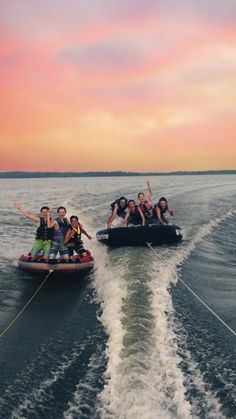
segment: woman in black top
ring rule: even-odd
[[[124,219],[121,224],[121,225],[125,225],[127,222],[127,226],[131,225],[136,226],[140,226],[140,225],[144,226],[145,224],[145,220],[144,215],[140,207],[141,206],[136,205],[135,201],[133,200],[129,200],[128,203],[128,207],[126,215]]]

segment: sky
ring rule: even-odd
[[[1,144],[0,171],[22,170],[33,171],[155,171],[236,169],[236,0],[88,0],[84,2],[77,0],[0,0],[0,140]]]

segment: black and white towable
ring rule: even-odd
[[[110,246],[135,246],[144,245],[148,243],[155,245],[169,244],[173,244],[177,243],[181,241],[183,236],[182,231],[180,227],[176,225],[153,225],[149,226],[127,227],[120,227],[101,230],[97,232],[96,237],[98,241]]]

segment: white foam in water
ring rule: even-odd
[[[79,220],[87,232],[90,233],[92,229],[93,219],[91,214],[89,218],[89,209],[95,209],[92,206],[84,208],[76,208],[76,206],[73,206],[68,202],[65,203],[67,210],[67,217],[69,220],[70,216],[75,215],[79,217]],[[96,230],[92,232],[92,237],[95,238],[96,234]],[[84,239],[87,240],[86,236],[82,234],[82,239],[84,242]],[[91,244],[89,244],[89,249],[91,246]]]
[[[168,291],[170,284],[178,282],[178,268],[189,256],[199,242],[212,231],[212,229],[225,219],[233,215],[233,212],[228,212],[225,216],[217,218],[202,226],[194,237],[187,245],[179,250],[170,257],[166,257],[161,260],[153,262],[153,279],[150,286],[152,293],[152,311],[156,321],[156,325],[154,333],[155,339],[155,349],[151,360],[150,379],[153,384],[152,388],[153,392],[152,397],[153,400],[158,399],[161,405],[169,404],[170,408],[170,418],[188,418],[192,416],[196,417],[197,407],[194,413],[193,408],[185,399],[184,377],[178,365],[182,359],[176,354],[177,346],[177,341],[173,326],[168,319],[173,310],[171,297]],[[205,384],[200,372],[188,353],[187,361],[192,372],[192,379],[196,388],[201,391],[204,396],[204,401],[207,407],[209,418],[215,418],[219,419],[224,417],[220,411],[221,406],[215,395],[211,391],[206,391]],[[187,356],[187,351],[184,355]],[[173,416],[171,412],[174,412]]]
[[[102,313],[100,319],[108,335],[106,354],[107,358],[107,368],[105,374],[106,384],[101,396],[102,405],[107,401],[109,405],[113,398],[119,397],[119,395],[114,393],[114,389],[116,389],[119,379],[117,371],[121,362],[121,352],[123,348],[123,339],[125,334],[125,330],[122,324],[122,320],[124,316],[122,310],[122,306],[127,294],[127,287],[124,278],[125,273],[127,273],[127,264],[126,257],[124,256],[121,264],[120,256],[116,261],[115,257],[110,257],[105,251],[105,247],[98,244],[93,246],[92,252],[95,256],[96,261],[95,266],[94,284],[96,291],[97,299],[100,303],[102,307]]]
[[[97,377],[98,373],[97,369],[100,367],[102,362],[104,362],[103,358],[100,354],[94,353],[91,357],[88,366],[88,371],[84,379],[76,386],[76,390],[73,398],[73,402],[69,402],[69,408],[65,411],[63,415],[65,419],[71,419],[81,417],[93,417],[93,410],[94,406],[91,405],[91,393],[93,398],[93,399],[100,390],[94,386],[94,382]],[[84,414],[86,410],[86,415]]]
[[[109,335],[107,354],[109,359],[106,374],[107,383],[100,395],[102,406],[100,413],[102,418],[137,419],[153,419],[157,417],[164,419],[186,419],[197,417],[198,408],[191,405],[187,399],[185,378],[180,366],[181,358],[177,353],[177,337],[170,319],[173,309],[171,297],[168,291],[170,284],[178,282],[178,268],[189,256],[199,242],[211,232],[213,228],[226,218],[232,216],[233,212],[229,212],[224,216],[216,219],[201,227],[192,240],[185,246],[179,247],[176,253],[170,255],[168,250],[163,252],[165,258],[154,260],[149,273],[152,277],[150,288],[152,295],[150,302],[150,306],[154,321],[154,326],[152,332],[152,346],[143,357],[136,355],[136,368],[132,368],[132,356],[126,359],[122,358],[121,351],[123,347],[123,339],[126,332],[122,324],[122,303],[127,295],[122,277],[126,261],[122,261],[122,270],[117,278],[114,271],[114,283],[110,282],[111,272],[107,273],[107,268],[100,266],[97,273],[96,288],[104,310],[101,319]],[[220,412],[221,406],[214,394],[209,391],[206,392],[204,381],[197,367],[189,357],[189,361],[193,375],[192,379],[196,388],[201,389],[204,396],[209,418],[224,418]],[[117,285],[121,280],[121,286]]]
[[[98,209],[106,209],[108,205],[108,204],[103,202],[102,204],[96,204],[96,206],[86,206],[85,208],[79,209],[79,213],[85,213],[87,217],[87,212],[91,210],[95,210],[95,208],[97,212]],[[77,210],[78,212],[78,209]]]
[[[76,208],[76,206],[71,205],[69,201],[65,201],[63,205],[65,205],[65,206],[67,210],[67,218],[68,218],[73,215],[77,215],[78,217],[78,208]]]
[[[173,309],[171,297],[168,290],[170,284],[176,276],[175,267],[175,262],[170,258],[168,267],[165,262],[159,263],[155,261],[154,264],[153,280],[150,285],[152,292],[152,311],[155,318],[154,342],[154,348],[150,362],[150,381],[152,382],[151,395],[152,399],[162,406],[169,406],[169,418],[186,418],[197,417],[198,405],[194,408],[186,399],[185,378],[180,368],[181,357],[177,353],[178,348],[177,343],[177,337],[175,333],[175,328],[171,320]],[[218,419],[223,418],[220,412],[221,406],[212,392],[206,392],[205,383],[197,366],[192,360],[189,352],[184,352],[184,359],[191,371],[191,377],[195,389],[198,389],[203,397],[203,400],[208,412],[213,412],[208,414],[209,418],[213,417]]]
[[[31,392],[27,394],[24,394],[24,398],[16,408],[12,411],[11,416],[12,419],[17,419],[25,417],[27,411],[28,415],[34,411],[36,406],[44,403],[45,399],[49,396],[50,389],[58,380],[63,378],[65,373],[73,364],[78,358],[85,348],[85,344],[79,344],[78,348],[75,348],[72,352],[70,356],[64,356],[64,361],[59,365],[57,369],[53,369],[50,373],[50,377],[43,380],[40,384],[38,388],[33,388]]]
[[[189,382],[188,384],[193,390],[197,391],[200,396],[201,400],[199,402],[199,397],[195,400],[191,398],[193,417],[201,417],[201,411],[203,407],[205,412],[207,410],[207,418],[212,419],[225,419],[225,416],[222,414],[221,409],[222,407],[217,398],[215,393],[206,389],[206,385],[203,378],[201,373],[197,365],[193,360],[189,351],[185,349],[184,352],[184,360],[188,367],[188,371],[191,376],[191,385]],[[184,343],[184,346],[186,346],[184,337],[180,331],[182,344]]]
[[[171,267],[169,271],[162,269],[160,262],[153,261],[153,279],[150,284],[150,288],[152,292],[151,306],[155,324],[153,332],[153,346],[150,361],[148,379],[151,384],[147,396],[151,399],[153,404],[166,411],[165,417],[170,418],[181,418],[186,419],[191,417],[191,407],[185,396],[184,378],[179,365],[181,360],[177,354],[176,336],[168,320],[172,310],[172,304],[171,297],[168,291],[169,282],[173,272]],[[154,265],[158,265],[158,276],[156,270]]]
[[[171,298],[168,289],[170,284],[178,282],[178,268],[189,256],[199,242],[218,224],[226,218],[231,216],[234,212],[228,212],[225,216],[211,221],[206,225],[202,226],[191,241],[171,253],[171,257],[167,257],[169,250],[163,253],[166,257],[154,260],[148,275],[152,278],[149,283],[151,292],[150,309],[154,320],[151,332],[152,338],[152,345],[144,343],[146,353],[138,353],[124,359],[122,352],[124,348],[123,340],[127,332],[122,322],[124,318],[122,307],[128,295],[127,284],[124,277],[128,274],[128,261],[124,251],[119,258],[118,251],[108,253],[106,247],[93,243],[89,247],[95,257],[94,285],[96,290],[97,298],[102,307],[102,313],[100,319],[108,335],[106,354],[107,358],[107,368],[105,374],[106,383],[99,397],[100,403],[97,407],[97,414],[103,418],[139,419],[187,419],[197,417],[197,408],[188,402],[186,395],[185,379],[180,367],[181,358],[177,354],[176,334],[170,319],[173,308]],[[20,417],[25,410],[31,412],[37,400],[42,402],[51,386],[73,362],[73,356],[50,377],[43,381],[38,389],[34,389],[14,411],[14,418]],[[87,391],[95,391],[92,384],[93,373],[96,369],[95,360],[92,356],[90,366],[91,370],[86,375],[84,382],[79,383],[74,394],[74,400],[64,414],[65,419],[78,418],[83,408],[90,410],[83,396]],[[204,395],[209,411],[209,418],[224,418],[220,413],[220,405],[215,396],[208,391]],[[201,374],[189,357],[189,362],[192,372],[194,385],[204,393],[205,386]],[[134,363],[132,357],[136,357]]]
[[[177,269],[189,256],[195,248],[198,243],[212,231],[212,229],[218,225],[227,218],[231,217],[236,213],[233,211],[228,211],[224,216],[216,218],[211,220],[206,224],[200,227],[198,231],[190,242],[185,246],[184,246],[172,257],[171,261],[169,260],[166,261],[166,266],[167,268],[171,267],[172,271],[172,275],[171,282],[176,283],[178,279]]]
[[[101,304],[103,311],[100,319],[108,335],[107,348],[107,368],[105,374],[106,384],[100,395],[101,405],[97,405],[97,411],[89,417],[95,417],[127,419],[172,419],[197,418],[199,410],[197,405],[202,401],[196,399],[196,406],[188,402],[186,392],[188,384],[180,368],[181,357],[177,353],[176,329],[171,316],[173,310],[171,298],[168,289],[171,283],[178,283],[178,268],[189,256],[199,242],[218,224],[226,218],[234,214],[229,212],[223,217],[213,220],[209,224],[201,226],[190,242],[186,242],[170,252],[162,249],[167,258],[153,261],[148,273],[151,295],[148,307],[142,306],[150,311],[153,317],[149,325],[151,340],[143,342],[143,350],[130,355],[126,355],[123,341],[127,333],[124,320],[123,303],[129,296],[129,291],[125,278],[128,272],[127,259],[124,248],[119,260],[115,259],[119,251],[107,252],[104,246],[90,242],[88,246],[95,258],[94,284],[97,294],[97,299]],[[18,392],[22,397],[18,407],[14,410],[15,418],[31,416],[36,406],[45,406],[53,386],[66,372],[80,354],[79,350],[74,352],[42,378],[41,382],[25,395],[24,392],[24,381],[30,381],[35,364],[19,378],[19,387]],[[87,408],[86,392],[96,390],[93,386],[93,375],[96,371],[96,355],[91,357],[89,368],[84,380],[78,384],[74,396],[74,400],[64,414],[66,418],[79,418],[82,407]],[[220,405],[215,395],[206,390],[205,384],[197,365],[192,361],[190,352],[184,352],[185,360],[188,364],[193,384],[205,397],[204,403],[208,405],[209,413],[207,417],[214,419],[219,419],[223,417],[220,413]],[[69,215],[78,214],[79,197],[70,195],[69,201],[65,203]],[[89,219],[87,210],[95,207],[79,208],[79,215],[85,216],[85,229],[93,224],[94,218]],[[17,249],[12,249],[11,240],[4,240],[9,258],[18,256]],[[30,229],[26,237],[31,245],[34,240]],[[17,244],[22,244],[22,232]],[[102,203],[98,208],[104,208]],[[75,206],[70,205],[71,201]]]
[[[177,347],[174,343],[174,333],[168,326],[166,311],[170,309],[171,303],[171,298],[167,290],[169,283],[164,280],[158,284],[158,293],[160,301],[154,301],[151,305],[155,322],[155,328],[149,332],[152,334],[151,344],[148,342],[143,345],[144,351],[138,351],[132,355],[121,356],[122,341],[120,347],[116,349],[116,363],[111,363],[106,378],[110,378],[101,395],[102,406],[101,415],[104,418],[121,418],[134,419],[138,418],[151,419],[158,417],[163,419],[176,418],[186,419],[191,417],[191,407],[185,398],[184,378],[178,365],[180,361],[176,354]],[[112,336],[116,337],[114,322],[112,328]],[[149,272],[148,276],[153,277],[154,272]],[[111,346],[109,356],[113,355]],[[126,331],[123,329],[123,333],[123,337]],[[110,341],[113,339],[110,335]]]

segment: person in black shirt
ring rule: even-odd
[[[108,218],[107,223],[107,228],[111,228],[112,227],[112,223],[114,220],[116,216],[123,218],[125,217],[127,208],[128,206],[128,199],[122,196],[118,199],[114,201],[111,205],[111,213]]]
[[[140,206],[136,205],[135,201],[133,200],[129,200],[128,203],[128,207],[126,215],[124,219],[121,224],[121,226],[127,224],[127,226],[140,226],[140,225],[144,226],[145,224],[145,218]]]

